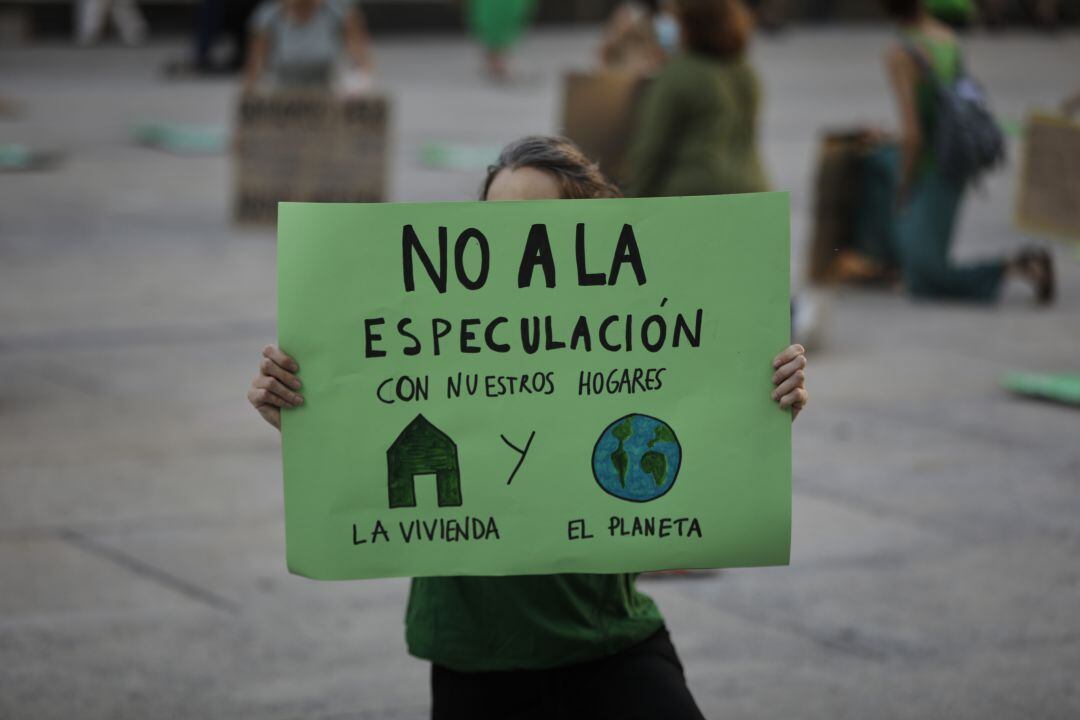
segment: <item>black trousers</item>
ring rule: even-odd
[[[609,657],[589,662],[546,670],[462,673],[437,665],[432,666],[432,720],[486,720],[569,720],[578,718],[592,720],[705,720],[686,684],[683,669],[666,629],[662,629],[642,643]]]

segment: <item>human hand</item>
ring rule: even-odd
[[[295,374],[300,369],[295,360],[273,345],[267,345],[263,350],[258,372],[247,394],[247,399],[263,418],[274,427],[280,430],[280,410],[298,406],[305,401],[298,391],[302,384]]]
[[[782,409],[791,409],[793,421],[808,402],[808,395],[805,385],[805,369],[807,365],[807,360],[804,347],[798,344],[792,344],[774,358],[773,363],[775,371],[772,379],[775,387],[771,395],[772,399],[778,402]]]

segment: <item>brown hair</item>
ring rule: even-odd
[[[751,13],[741,0],[675,0],[675,11],[679,21],[686,50],[722,59],[730,59],[743,53],[748,45],[754,23]]]
[[[922,2],[919,0],[882,0],[882,5],[889,16],[902,22],[913,22],[918,19],[922,11]]]
[[[612,198],[620,196],[620,191],[600,171],[596,163],[591,162],[582,151],[569,140],[561,137],[534,135],[524,137],[509,144],[502,150],[496,163],[488,167],[488,171],[480,193],[480,200],[486,200],[491,185],[495,177],[501,170],[528,167],[548,173],[557,181],[562,199]]]

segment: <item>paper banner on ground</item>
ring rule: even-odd
[[[788,561],[790,528],[790,416],[770,400],[773,356],[789,343],[789,213],[786,193],[718,197],[415,204],[282,204],[279,221],[279,342],[299,363],[306,403],[282,414],[288,566],[296,574],[322,579],[415,576],[613,572],[783,564]]]
[[[234,218],[241,223],[274,223],[279,202],[380,202],[386,199],[388,149],[387,145],[389,101],[381,96],[373,95],[341,99],[328,93],[299,92],[245,98],[239,106],[235,144],[235,185]]]

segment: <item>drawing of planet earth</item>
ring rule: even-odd
[[[595,478],[604,491],[622,499],[639,502],[651,501],[665,494],[673,486],[681,464],[681,447],[672,429],[662,420],[643,414],[631,414],[616,420],[604,430],[594,448],[592,464]]]

